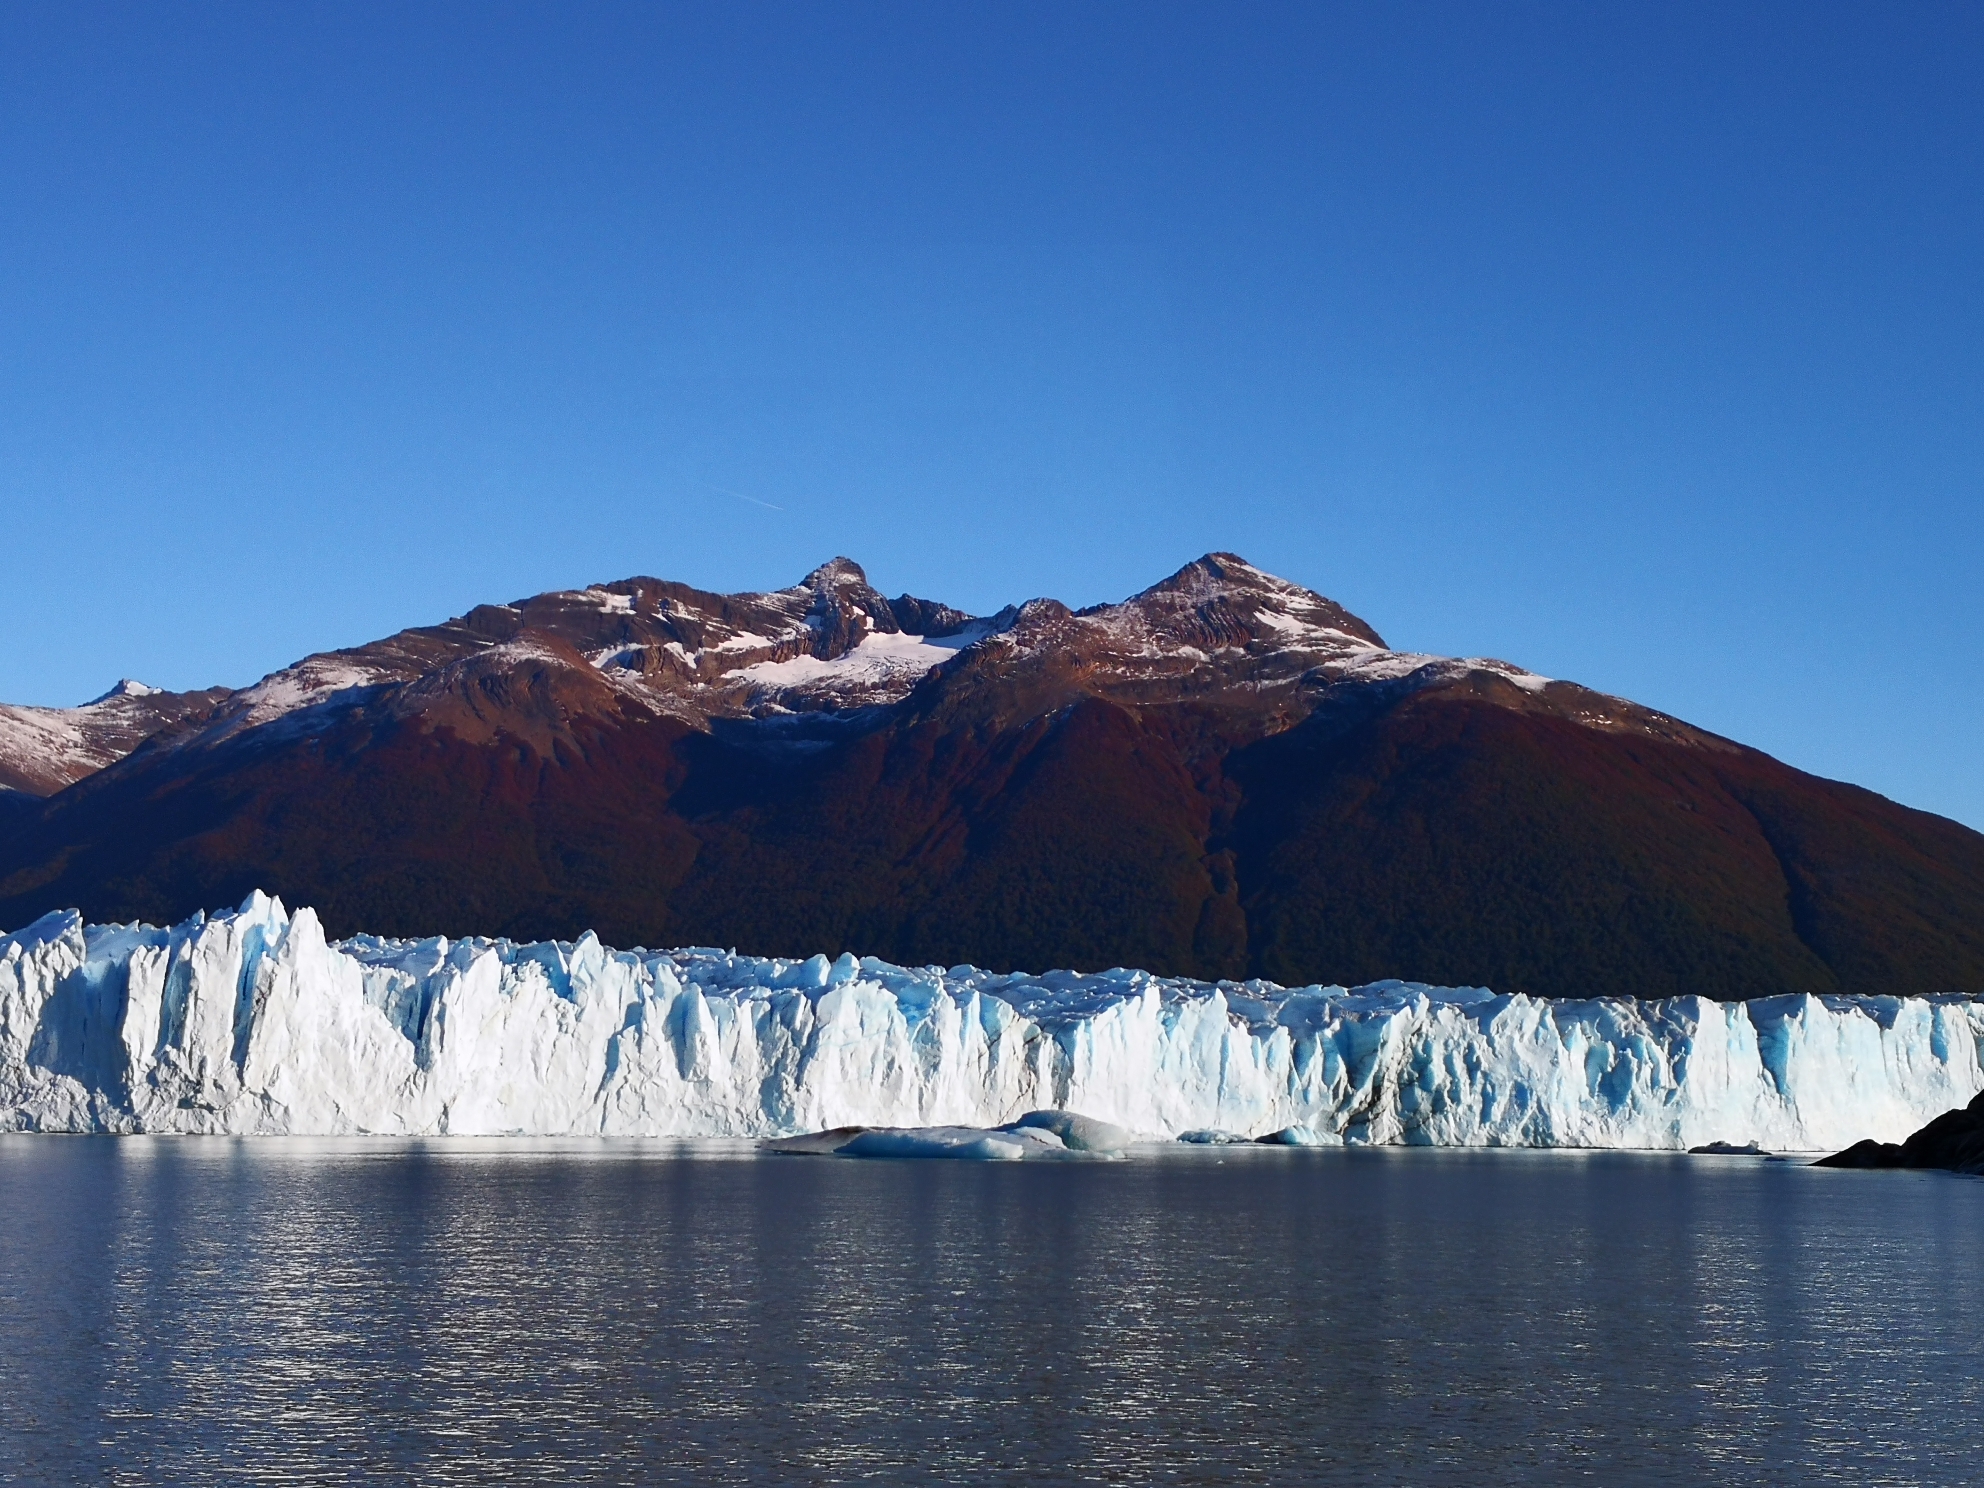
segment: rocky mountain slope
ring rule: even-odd
[[[1657,712],[1505,664],[1400,653],[1332,601],[1216,553],[1125,602],[1077,612],[1045,599],[982,618],[907,596],[887,600],[844,558],[773,594],[713,595],[650,577],[537,597],[306,660],[178,719],[118,760],[0,819],[0,925],[72,905],[93,919],[171,920],[261,887],[320,907],[332,931],[570,936],[590,927],[617,944],[716,944],[769,955],[853,950],[910,963],[1143,968],[1180,975],[1355,983],[1388,976],[1552,994],[1968,993],[1984,988],[1984,836],[1853,787],[1820,780]]]

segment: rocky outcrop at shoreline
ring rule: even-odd
[[[1966,1105],[1937,1117],[1900,1144],[1863,1140],[1842,1151],[1820,1160],[1814,1165],[1845,1168],[1934,1169],[1984,1176],[1984,1092]]]

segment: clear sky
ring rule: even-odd
[[[1656,705],[1806,767],[1984,827],[1984,11],[1977,4],[972,5],[12,4],[0,28],[0,700],[74,704],[128,674],[162,686],[241,685],[304,654],[535,592],[646,572],[719,589],[776,587],[845,552],[878,583],[982,611],[1045,592],[1076,604],[1124,597],[1208,549],[1228,549],[1345,602],[1400,647],[1498,656]]]

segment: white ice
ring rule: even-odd
[[[841,1127],[975,1129],[975,1141],[1029,1111],[1074,1111],[1145,1136],[1278,1136],[1282,1142],[1681,1148],[1718,1141],[1806,1151],[1903,1136],[1983,1089],[1984,1002],[1963,999],[1774,997],[1730,1004],[1704,998],[1548,1000],[1392,982],[1356,989],[1201,983],[1126,971],[1008,976],[971,968],[906,968],[867,958],[761,959],[712,950],[613,953],[588,934],[575,943],[358,939],[328,945],[315,915],[255,894],[238,911],[171,927],[84,926],[74,913],[52,915],[0,942],[0,1129],[113,1132],[571,1134],[768,1137]],[[1072,1150],[1079,1132],[1040,1129]]]

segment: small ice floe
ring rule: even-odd
[[[1298,1124],[1286,1127],[1255,1139],[1259,1144],[1298,1147],[1308,1147],[1343,1146],[1342,1138],[1337,1134],[1318,1131],[1311,1126]]]
[[[965,1127],[934,1127],[898,1129],[877,1129],[864,1132],[836,1150],[838,1156],[860,1158],[942,1158],[990,1161],[1019,1161],[1030,1157],[1069,1156],[1069,1151],[1054,1133],[1033,1129],[1012,1132]]]
[[[1176,1140],[1185,1144],[1220,1146],[1245,1144],[1253,1140],[1242,1135],[1228,1131],[1216,1129],[1194,1129],[1179,1134]]]
[[[1720,1140],[1688,1148],[1690,1155],[1748,1156],[1770,1156],[1755,1139],[1741,1145]]]
[[[849,1126],[762,1141],[759,1145],[762,1150],[776,1154],[792,1156],[823,1156],[832,1155],[849,1142],[867,1131],[863,1126]]]
[[[1057,1110],[1030,1111],[1016,1121],[997,1128],[942,1126],[911,1128],[848,1128],[774,1140],[764,1144],[768,1151],[790,1155],[832,1155],[856,1158],[938,1158],[991,1161],[1121,1157],[1136,1137],[1129,1130],[1079,1113]]]
[[[1095,1118],[1064,1110],[1038,1110],[1025,1114],[1002,1130],[1017,1132],[1044,1131],[1053,1133],[1068,1150],[1093,1153],[1121,1153],[1136,1140],[1135,1134],[1126,1128]]]

